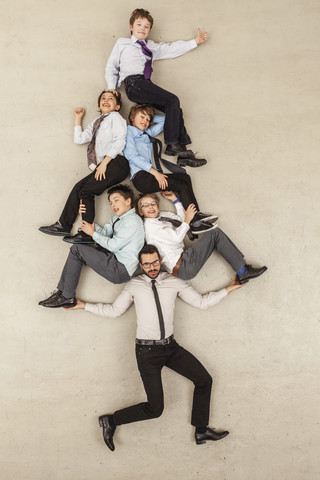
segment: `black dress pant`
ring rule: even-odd
[[[59,220],[63,227],[68,231],[70,231],[77,216],[79,208],[80,198],[86,207],[86,213],[82,214],[83,219],[89,223],[93,223],[95,216],[95,201],[94,197],[102,194],[107,189],[123,181],[129,174],[129,165],[127,160],[123,155],[119,155],[110,161],[107,167],[105,179],[99,180],[95,180],[95,171],[82,179],[74,186],[68,198]]]
[[[209,422],[210,396],[211,396],[212,378],[199,360],[173,340],[170,344],[161,346],[146,346],[136,345],[136,355],[138,366],[147,396],[147,402],[141,403],[119,410],[114,413],[114,420],[116,425],[124,424],[156,418],[162,414],[164,406],[164,398],[161,377],[161,372],[164,365],[192,381],[195,386],[194,390],[192,411],[191,424],[197,427],[206,427]]]
[[[185,210],[192,203],[194,204],[199,212],[199,207],[193,191],[191,179],[189,175],[185,173],[172,173],[167,175],[168,186],[166,190],[170,191],[171,190],[175,192],[180,199]],[[133,184],[138,191],[145,194],[150,193],[155,193],[161,191],[158,183],[156,179],[153,175],[148,172],[141,170],[135,174],[132,180]]]
[[[164,138],[166,144],[181,143],[179,144],[186,145],[192,142],[187,132],[184,124],[183,113],[180,104],[179,98],[175,95],[154,84],[151,80],[145,79],[143,75],[133,75],[128,77],[124,80],[127,97],[133,102],[139,104],[146,103],[150,103],[157,109],[165,113]]]

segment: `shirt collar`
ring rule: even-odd
[[[136,38],[133,34],[131,37],[131,42],[134,44],[140,39]],[[143,39],[142,41],[146,44],[146,43]]]
[[[126,217],[127,216],[131,216],[129,215],[135,214],[135,208],[130,209],[128,212],[127,212],[119,217],[120,216],[114,215],[113,219],[114,218],[117,218],[122,219]]]
[[[157,284],[162,285],[163,281],[163,277],[165,274],[165,272],[160,272],[158,276],[155,280]],[[148,276],[146,274],[144,274],[140,276],[145,282],[151,284],[152,279]]]

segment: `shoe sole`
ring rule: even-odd
[[[207,164],[207,161],[201,162],[200,162],[197,164],[191,163],[187,160],[185,161],[178,161],[177,164],[178,166],[183,167],[189,166],[190,167],[195,168],[200,167]]]
[[[65,243],[78,244],[94,244],[94,241],[73,241],[63,238],[63,241],[67,242]]]
[[[230,432],[227,432],[218,439],[214,439],[202,440],[197,440],[196,438],[196,444],[199,445],[204,444],[208,441],[218,441],[226,437],[229,433]]]
[[[76,306],[77,303],[75,302],[72,304],[65,304],[54,306],[45,305],[44,303],[39,302],[38,305],[44,306],[46,308],[57,308],[66,307],[71,308],[75,306]]]
[[[212,223],[212,227],[208,229],[202,230],[204,231],[195,231],[191,230],[191,233],[194,235],[202,234],[210,231],[213,230],[218,227],[218,223]]]
[[[216,223],[219,218],[218,216],[209,216],[205,218],[201,221],[204,221],[210,223]]]
[[[53,232],[39,228],[39,232],[40,231],[43,233],[54,236],[64,236],[69,235],[70,232]]]

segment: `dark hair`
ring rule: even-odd
[[[122,106],[121,95],[121,93],[120,92],[116,92],[116,94],[109,90],[103,90],[100,94],[98,98],[98,109],[101,114],[100,106],[100,102],[103,94],[106,93],[111,93],[114,97],[116,100],[116,104],[120,106],[119,110],[118,110],[119,112]]]
[[[149,104],[143,104],[139,105],[136,105],[132,106],[130,110],[128,120],[129,118],[130,125],[132,125],[132,122],[135,117],[137,113],[141,112],[146,114],[150,116],[150,123],[152,122],[155,114],[155,111],[153,107]]]
[[[130,198],[131,202],[131,208],[133,208],[134,204],[134,193],[132,189],[129,186],[125,185],[118,184],[118,185],[112,187],[107,191],[108,195],[108,199],[110,199],[110,196],[115,193],[118,193],[124,197],[124,199],[126,199]]]
[[[149,197],[153,199],[157,204],[158,208],[159,208],[160,201],[158,196],[154,193],[144,193],[146,194],[141,194],[137,202],[136,207],[137,213],[141,216],[142,216],[140,213],[142,204],[142,200],[146,197]]]
[[[138,255],[139,261],[141,264],[141,256],[144,254],[150,254],[157,253],[157,254],[160,260],[160,254],[157,247],[151,244],[145,244],[143,248],[140,251]]]
[[[136,20],[140,18],[146,18],[150,24],[150,31],[152,28],[154,20],[149,11],[146,10],[141,8],[139,9],[140,8],[136,9],[132,12],[129,22],[129,25],[133,25],[135,21]]]

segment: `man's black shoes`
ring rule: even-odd
[[[204,444],[205,444],[207,440],[217,441],[220,440],[229,434],[229,432],[228,431],[216,432],[215,429],[208,427],[204,433],[195,433],[195,440],[197,445]]]
[[[103,437],[106,444],[111,451],[115,450],[114,442],[113,441],[113,437],[116,430],[116,426],[111,426],[109,422],[109,417],[108,415],[104,415],[99,417],[99,424],[102,428],[103,432]]]
[[[236,278],[237,282],[241,285],[246,283],[251,279],[255,278],[263,274],[267,269],[267,267],[265,266],[259,268],[255,268],[248,264],[245,264],[245,270],[243,274],[237,274]]]
[[[49,226],[42,226],[38,229],[42,232],[50,235],[61,236],[69,235],[70,232],[65,229],[60,223],[61,222],[57,222]]]
[[[83,232],[84,231],[79,230],[79,231],[77,234],[72,236],[70,235],[64,237],[63,240],[64,241],[68,243],[77,244],[94,244],[94,241],[91,236],[90,236]]]
[[[39,302],[39,305],[50,308],[68,307],[70,308],[76,305],[76,299],[75,297],[71,298],[65,298],[60,290],[58,290],[58,291],[54,293],[48,298],[44,300]]]

